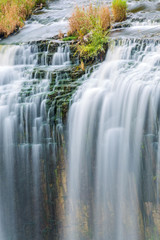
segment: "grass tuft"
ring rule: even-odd
[[[125,20],[126,18],[127,3],[126,0],[113,0],[112,3],[112,10],[114,17],[114,21],[117,22],[121,22]]]
[[[6,37],[15,31],[15,30],[24,25],[24,22],[29,16],[32,12],[32,10],[36,5],[41,3],[45,3],[45,0],[0,0],[0,35]]]
[[[69,20],[69,35],[75,35],[79,37],[82,37],[88,33],[98,25],[101,26],[104,31],[107,30],[110,26],[110,15],[109,8],[106,6],[93,6],[91,3],[90,6],[85,8],[84,7],[82,8],[77,6],[74,11],[70,19]]]

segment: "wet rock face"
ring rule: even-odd
[[[72,66],[74,67],[69,67],[64,70],[65,69],[55,71],[52,75],[51,81],[50,84],[50,91],[48,95],[47,106],[49,110],[49,119],[52,119],[53,123],[57,123],[60,118],[62,119],[63,123],[64,123],[66,119],[66,115],[68,111],[70,101],[72,96],[75,92],[80,83],[81,82],[77,80],[84,74],[84,71],[78,67],[76,66]]]
[[[22,86],[19,96],[19,101],[24,104],[32,102],[39,93],[44,92],[43,96],[39,99],[38,106],[43,102],[45,103],[45,107],[39,109],[45,112],[42,120],[44,128],[42,126],[42,137],[41,141],[43,152],[45,151],[40,160],[39,173],[39,215],[40,219],[39,224],[39,235],[37,239],[35,233],[36,220],[29,223],[28,218],[34,219],[31,212],[27,215],[26,213],[27,206],[24,212],[26,216],[24,220],[21,213],[22,212],[23,205],[20,206],[19,226],[25,226],[23,231],[18,232],[18,240],[22,239],[24,234],[28,237],[25,239],[35,240],[39,240],[43,239],[48,240],[52,239],[59,240],[62,232],[62,228],[65,216],[64,207],[65,209],[66,193],[67,192],[66,185],[66,133],[65,134],[67,114],[71,100],[78,87],[82,84],[84,78],[85,72],[80,66],[80,60],[76,52],[76,43],[70,42],[65,43],[63,42],[52,40],[54,41],[42,41],[30,43],[34,50],[35,55],[34,60],[34,67],[30,69],[25,73],[27,77]],[[30,185],[32,202],[35,204],[34,191],[31,180],[29,184]],[[86,69],[100,60],[96,59],[91,59],[86,65]],[[30,137],[30,141],[32,141],[32,137]],[[20,195],[18,191],[16,195]],[[26,221],[28,225],[24,225]]]
[[[50,72],[50,81],[46,103],[47,109],[49,116],[49,120],[52,126],[62,120],[63,124],[65,124],[67,112],[68,112],[69,104],[73,95],[79,86],[83,82],[79,79],[85,74],[85,70],[81,68],[80,63],[82,61],[85,63],[86,69],[91,66],[99,62],[104,60],[106,52],[100,55],[95,58],[87,59],[80,59],[77,52],[76,41],[65,42],[56,40],[57,41],[41,41],[37,42],[38,46],[38,64],[45,64],[49,66],[55,63],[60,66],[58,68]],[[56,54],[58,54],[59,50],[56,50],[60,47],[65,48],[67,45],[69,56],[69,64],[66,65],[64,64],[61,65],[61,59],[54,60]],[[38,70],[40,69],[35,69],[33,74],[39,81],[46,76],[46,70],[44,69]],[[107,51],[108,46],[106,45],[105,51]],[[30,94],[27,90],[25,94]]]

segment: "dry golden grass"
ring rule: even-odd
[[[0,34],[4,34],[2,35],[7,36],[14,31],[17,27],[21,27],[23,24],[19,15],[19,9],[17,9],[17,5],[16,4],[11,2],[7,2],[7,3],[2,5],[1,8],[0,28]]]
[[[84,7],[82,8],[77,6],[74,11],[70,19],[69,20],[69,30],[68,35],[76,35],[80,37],[82,37],[88,33],[98,24],[100,24],[103,29],[103,30],[107,30],[110,26],[110,15],[109,8],[106,6],[97,7],[90,4],[90,6],[85,8]]]
[[[2,0],[2,1],[0,4],[0,35],[6,37],[15,31],[15,30],[24,25],[24,21],[31,13],[37,1],[35,0]]]
[[[99,54],[105,52],[106,45],[108,41],[108,30],[110,27],[110,23],[111,21],[109,8],[105,5],[95,6],[91,4],[87,7],[76,7],[70,19],[69,20],[69,29],[68,36],[74,37],[78,37],[79,41],[77,45],[77,49],[81,57],[85,57],[85,59],[90,59],[95,57]],[[81,65],[81,68],[83,68],[83,65]]]
[[[99,11],[98,15],[99,14],[100,19],[102,28],[105,30],[107,30],[110,26],[110,21],[111,23],[109,8],[107,7],[102,7],[104,6],[100,7]]]
[[[88,17],[84,9],[82,9],[77,6],[70,19],[69,20],[69,33],[68,35],[78,34],[79,35],[83,35],[87,34],[88,30],[90,30],[92,27],[92,22],[90,20],[89,15]]]

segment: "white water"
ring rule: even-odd
[[[70,51],[69,46],[65,45],[66,46],[62,46],[58,47],[58,50],[57,51],[53,56],[52,64],[55,65],[62,65],[66,64],[66,65],[70,63]]]
[[[51,136],[52,134],[48,120],[46,108],[46,99],[52,72],[58,67],[65,65],[65,60],[69,62],[69,48],[66,56],[66,52],[59,46],[60,54],[55,53],[57,61],[56,66],[52,65],[47,67],[47,61],[48,51],[41,53],[36,44],[26,45],[17,46],[2,46],[0,50],[0,240],[16,240],[20,239],[27,240],[40,240],[42,236],[42,226],[40,226],[41,221],[42,203],[40,191],[41,182],[40,179],[42,172],[42,162],[55,161],[55,143]],[[40,71],[44,72],[43,76],[38,75]],[[46,66],[43,66],[44,62]]]
[[[158,239],[159,218],[160,146],[159,121],[159,45],[147,41],[147,47],[144,43],[129,40],[118,44],[114,50],[110,49],[105,63],[91,77],[82,87],[75,96],[69,119],[70,125],[69,182],[68,180],[69,197],[67,219],[65,229],[65,240],[96,240],[127,240]],[[46,172],[53,171],[52,166],[46,167],[48,163],[55,161],[56,147],[54,140],[55,133],[51,133],[46,114],[46,99],[50,78],[50,74],[55,68],[69,64],[68,48],[64,51],[62,46],[49,62],[48,57],[48,49],[41,54],[36,45],[28,46],[27,44],[22,46],[5,46],[0,49],[0,181],[0,240],[39,240],[43,237],[41,221],[42,203],[40,197],[40,187],[41,162],[45,163]],[[51,38],[60,31],[67,32],[68,18],[76,4],[89,4],[87,0],[62,0],[54,1],[50,0],[48,9],[43,9],[39,15],[33,15],[20,32],[4,40],[3,43],[25,42],[42,39]],[[123,28],[113,36],[156,37],[159,33],[159,12],[156,7],[158,1],[147,2],[148,9],[132,16],[127,21],[133,27]],[[44,76],[39,77],[39,70],[45,71]],[[44,179],[48,183],[53,184],[53,179]],[[130,5],[140,4],[131,0]],[[62,127],[58,125],[57,130]],[[51,207],[53,202],[49,202]],[[150,232],[151,236],[146,235]]]
[[[159,42],[138,40],[127,40],[119,41],[115,47],[110,47],[105,61],[80,88],[75,97],[69,113],[69,150],[68,183],[68,195],[67,216],[65,236],[67,240],[72,239],[77,240],[82,239],[105,240],[136,240],[149,239],[148,233],[152,232],[151,237],[156,240],[160,225],[157,220],[159,217],[159,151],[160,147],[159,138],[160,77],[160,47]]]

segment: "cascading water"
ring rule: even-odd
[[[53,65],[58,65],[69,64],[70,60],[70,51],[69,46],[65,45],[67,46],[60,46],[59,45],[58,50],[53,56],[53,62],[52,60]]]
[[[2,46],[0,50],[0,153],[0,240],[16,240],[21,239],[26,240],[30,239],[38,240],[42,239],[42,226],[45,213],[43,195],[47,198],[47,193],[44,193],[42,188],[46,183],[42,183],[43,167],[45,162],[45,167],[55,161],[55,140],[49,124],[46,108],[46,101],[51,75],[55,68],[52,64],[52,59],[55,56],[50,56],[48,49],[42,53],[37,44],[25,45],[19,46]],[[65,61],[69,61],[69,49],[66,45],[65,51],[59,47],[62,50],[60,56],[55,53],[57,61],[56,65],[61,64],[65,64]]]
[[[115,41],[115,47],[109,49],[106,61],[91,76],[78,91],[74,98],[69,115],[69,150],[68,175],[68,197],[65,184],[66,176],[64,165],[65,157],[64,133],[62,124],[66,116],[71,95],[82,81],[75,82],[79,76],[78,68],[67,67],[70,63],[69,55],[70,51],[68,45],[63,46],[57,41],[52,46],[52,40],[46,42],[61,30],[66,32],[69,16],[75,4],[88,5],[88,0],[64,0],[54,1],[50,0],[45,10],[45,8],[26,22],[25,27],[18,33],[3,40],[3,44],[9,44],[27,42],[23,45],[0,46],[0,192],[0,240],[58,240],[62,239],[55,232],[62,232],[61,223],[64,219],[64,206],[67,201],[66,222],[63,233],[65,233],[63,240],[160,240],[160,234],[160,145],[159,122],[159,104],[160,42],[152,40],[134,40]],[[156,38],[160,32],[159,23],[159,1],[138,1],[128,0],[129,17],[126,22],[122,23],[123,28],[119,29],[119,23],[114,25],[111,31],[111,37],[123,36],[139,38]],[[59,176],[63,170],[62,182]],[[104,0],[97,3],[103,2],[110,3],[111,1]],[[28,45],[28,41],[37,41]],[[73,55],[70,62],[75,62]],[[56,164],[60,158],[60,165]],[[93,0],[94,4],[98,0]]]
[[[160,120],[159,116],[160,100],[160,87],[159,83],[160,79],[160,42],[152,40],[138,40],[134,39],[128,40],[123,40],[115,41],[115,46],[109,48],[105,62],[103,63],[79,89],[74,98],[69,113],[69,151],[68,174],[68,196],[66,229],[64,239],[70,239],[79,240],[83,239],[104,240],[126,240],[159,239],[160,235],[159,213],[160,207],[159,196],[159,180],[160,166],[159,162],[160,146],[160,137],[159,130]]]

